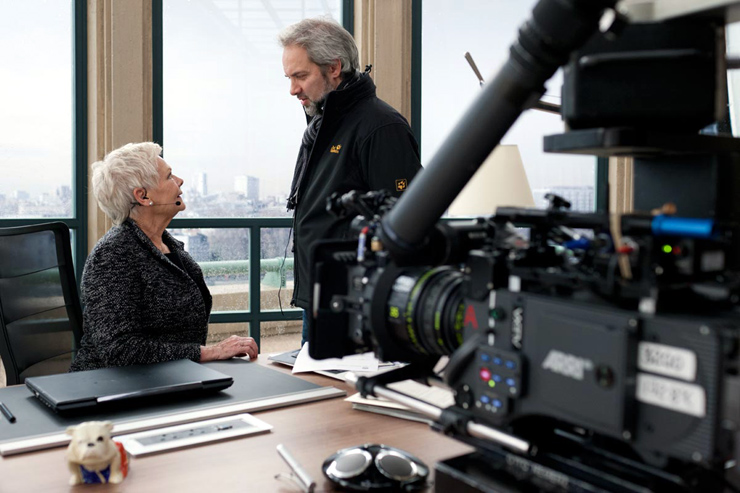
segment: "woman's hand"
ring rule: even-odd
[[[244,337],[233,335],[217,344],[206,346],[201,346],[201,357],[200,362],[229,359],[236,356],[237,357],[249,356],[250,360],[256,360],[258,356],[258,348],[254,339],[250,337]]]

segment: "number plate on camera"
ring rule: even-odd
[[[681,413],[701,417],[706,416],[706,398],[704,389],[699,386],[665,378],[646,374],[637,374],[636,396],[639,401],[661,407]]]
[[[689,381],[694,381],[696,377],[697,363],[697,359],[696,355],[693,351],[686,349],[667,345],[648,342],[640,342],[638,348],[638,368],[642,370],[660,374]]]

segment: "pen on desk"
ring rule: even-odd
[[[0,410],[5,417],[10,423],[14,423],[16,420],[16,418],[9,409],[4,403],[0,402]]]
[[[316,484],[305,470],[287,450],[282,444],[277,444],[277,451],[279,454],[295,474],[301,484],[306,492],[311,493],[315,490]]]

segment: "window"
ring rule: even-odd
[[[25,0],[0,3],[0,58],[3,74],[0,80],[0,166],[3,178],[0,182],[0,226],[5,227],[61,220],[70,226],[78,280],[86,253],[85,201],[86,167],[85,87],[84,83],[86,46],[78,40],[85,40],[85,2],[81,0],[56,1],[42,0]]]
[[[737,70],[727,70],[729,111],[732,130],[732,134],[735,138],[740,136],[740,116],[738,100],[740,97],[740,75]],[[737,58],[740,53],[740,22],[734,22],[726,25],[726,50],[728,58]]]
[[[471,0],[452,2],[441,0],[423,0],[421,17],[421,98],[422,164],[427,163],[480,92],[480,88],[477,78],[464,57],[465,52],[470,52],[484,78],[490,80],[508,57],[509,49],[516,37],[519,26],[530,16],[536,0],[509,1]],[[543,153],[543,136],[564,132],[563,123],[558,115],[531,110],[523,114],[500,143],[518,146],[536,206],[545,207],[544,194],[551,191],[573,202],[573,210],[588,211],[595,210],[596,159],[592,157]],[[562,75],[560,71],[548,82],[545,101],[559,104]]]
[[[203,269],[214,298],[214,312],[211,317],[211,339],[230,335],[221,324],[233,324],[253,328],[251,336],[260,341],[260,334],[293,333],[300,342],[301,310],[289,310],[292,288],[292,247],[289,243],[290,215],[285,208],[299,146],[307,122],[300,105],[289,93],[289,84],[282,69],[282,50],[276,36],[283,28],[306,17],[329,16],[342,23],[343,0],[283,0],[266,2],[255,0],[161,0],[161,129],[155,120],[155,134],[162,142],[165,159],[177,175],[184,179],[183,195],[187,208],[171,224]]]

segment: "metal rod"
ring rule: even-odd
[[[533,105],[532,109],[540,110],[541,111],[561,115],[561,105],[540,100]]]
[[[531,449],[530,443],[517,437],[482,424],[472,422],[468,422],[466,428],[466,432],[471,436],[491,441],[514,451],[525,454],[529,453]],[[382,385],[375,385],[372,392],[378,397],[383,397],[403,405],[435,421],[439,422],[443,412],[443,409],[411,396],[388,388]],[[346,380],[354,385],[358,383],[358,377],[354,373],[350,373],[346,376]]]
[[[311,493],[317,485],[306,471],[295,458],[291,455],[283,444],[277,444],[277,451],[293,472],[306,492]]]
[[[410,408],[436,421],[440,419],[442,414],[443,409],[403,393],[395,391],[381,385],[376,385],[372,391],[378,396],[386,398]]]
[[[726,69],[729,70],[735,70],[740,69],[740,57],[727,57],[726,60]]]
[[[557,104],[544,101],[545,100],[541,100],[533,104],[532,109],[539,110],[545,112],[556,114],[561,114],[561,106]],[[479,81],[481,86],[485,85],[484,84],[484,80],[479,70],[470,53],[466,52],[464,56],[466,60],[469,64],[474,72]],[[740,60],[736,61],[740,62]],[[729,64],[728,67],[729,70]]]
[[[473,59],[471,54],[467,51],[464,56],[465,58],[468,62],[474,72],[480,83],[480,85],[484,85],[484,80],[476,64]]]
[[[467,426],[468,433],[473,437],[485,439],[492,441],[512,450],[525,454],[529,453],[531,449],[531,444],[528,442],[517,437],[478,423],[473,422],[469,422]]]

